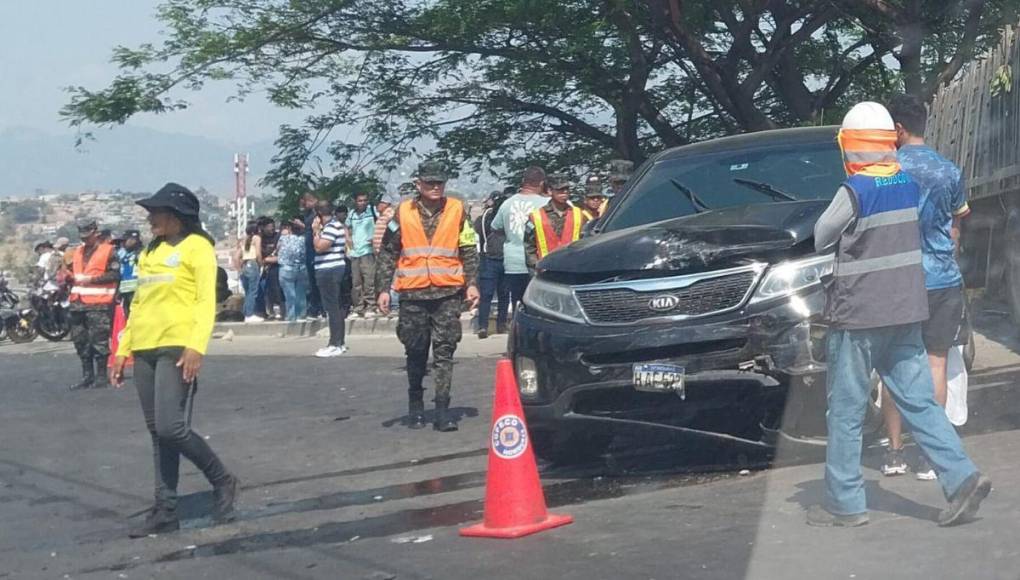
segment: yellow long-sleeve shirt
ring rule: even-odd
[[[120,339],[117,356],[129,356],[132,352],[172,346],[190,348],[204,355],[213,330],[215,319],[215,292],[217,269],[216,257],[212,245],[203,237],[191,234],[175,246],[163,242],[151,252],[143,252],[138,259],[138,287],[133,300],[129,319]]]

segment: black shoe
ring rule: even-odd
[[[457,423],[449,413],[449,408],[450,400],[447,398],[443,399],[436,399],[436,418],[433,426],[436,431],[443,432],[453,432],[459,429]]]
[[[477,332],[478,339],[487,339],[488,337],[488,332],[486,329],[482,329]]]
[[[70,386],[69,390],[73,391],[92,388],[95,382],[95,373],[91,359],[81,361],[83,375],[80,381]]]
[[[214,500],[215,502],[213,516],[216,521],[228,521],[234,518],[234,505],[240,491],[240,480],[235,476],[229,475],[227,480],[223,483],[214,487]]]
[[[922,454],[917,465],[915,467],[915,476],[917,480],[924,481],[933,481],[937,480],[937,475],[933,468],[930,464],[926,457]]]
[[[151,510],[143,522],[129,530],[128,534],[130,538],[142,538],[151,535],[169,533],[179,530],[180,525],[176,510],[172,510],[156,507]]]
[[[426,425],[424,403],[422,399],[414,400],[413,399],[409,401],[409,408],[408,425],[410,429],[415,430],[423,429]]]
[[[888,477],[906,474],[908,467],[904,457],[902,449],[895,449],[891,448],[886,452],[881,469],[881,472]]]
[[[981,503],[990,493],[992,486],[991,479],[976,472],[968,478],[952,498],[949,507],[941,512],[938,519],[938,525],[942,527],[952,526],[970,521],[976,515]]]
[[[847,515],[834,514],[819,505],[814,505],[809,508],[807,512],[806,522],[809,526],[822,527],[857,527],[865,525],[869,523],[869,517],[867,513]]]

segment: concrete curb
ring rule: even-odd
[[[213,338],[221,338],[229,333],[236,336],[299,337],[328,336],[328,326],[326,320],[315,320],[306,322],[271,321],[256,323],[230,322],[220,322],[214,326]],[[346,332],[347,336],[382,335],[396,335],[397,317],[391,318],[358,318],[346,320]],[[462,318],[461,322],[464,335],[473,333],[472,320]]]

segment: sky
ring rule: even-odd
[[[118,71],[110,61],[112,48],[118,45],[135,46],[145,42],[160,43],[162,27],[154,16],[159,0],[0,0],[0,125],[0,132],[11,127],[28,127],[56,134],[73,132],[59,119],[58,111],[69,99],[64,87],[77,84],[93,89],[104,88]],[[300,122],[302,113],[275,108],[255,93],[245,103],[225,102],[232,93],[230,84],[208,85],[201,93],[185,92],[178,94],[193,104],[189,109],[165,115],[146,115],[133,118],[128,123],[162,131],[201,136],[231,143],[244,144],[274,139],[279,124]]]

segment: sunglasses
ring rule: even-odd
[[[426,189],[436,189],[440,188],[445,185],[445,181],[422,181],[422,186]]]

